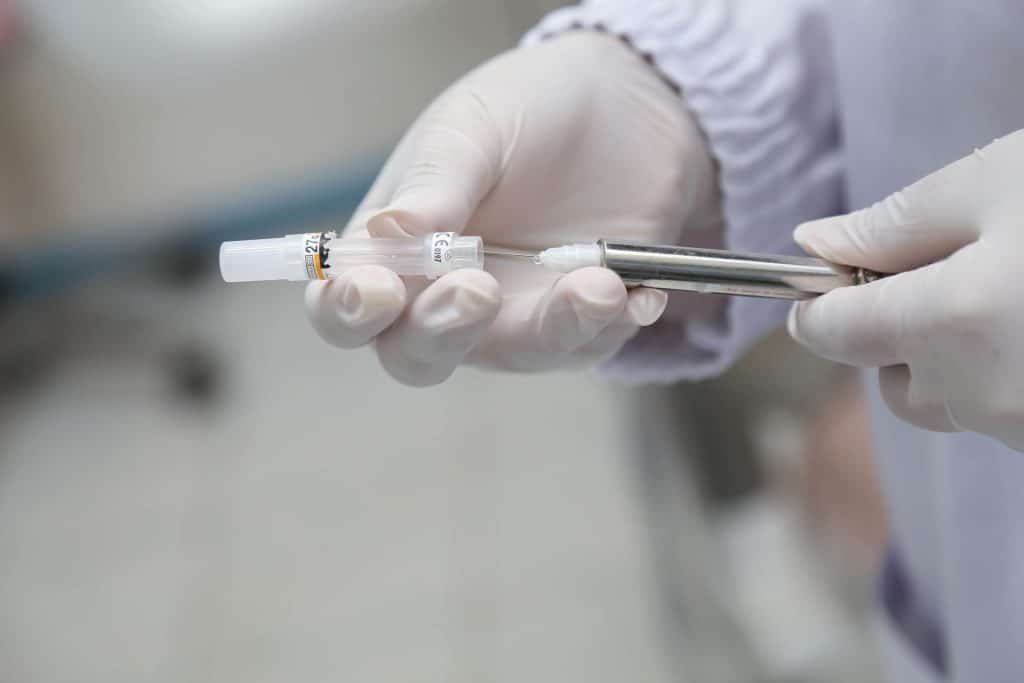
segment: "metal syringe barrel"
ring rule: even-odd
[[[819,259],[808,257],[753,255],[718,250],[682,247],[650,246],[599,240],[603,265],[617,273],[626,284],[662,289],[781,299],[808,299],[841,287],[863,284],[879,279],[881,275],[864,269],[839,266]]]

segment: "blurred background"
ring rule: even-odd
[[[436,93],[475,64],[507,47],[556,3],[552,0],[212,0],[190,3],[173,0],[0,0],[0,681],[15,683],[211,681],[637,681],[877,681],[878,669],[868,631],[873,574],[886,531],[860,393],[851,376],[773,337],[720,381],[666,388],[623,389],[589,375],[501,376],[463,370],[437,390],[407,390],[386,378],[369,352],[337,353],[320,343],[304,322],[299,284],[223,286],[214,269],[219,241],[342,225],[399,135]]]

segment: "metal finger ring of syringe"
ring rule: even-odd
[[[647,245],[608,240],[555,247],[537,252],[485,245],[480,237],[441,232],[417,238],[342,238],[330,231],[271,239],[224,243],[220,251],[221,272],[226,282],[277,280],[324,280],[339,276],[347,268],[365,265],[381,265],[403,276],[422,276],[433,279],[460,268],[483,268],[485,255],[525,260],[562,273],[593,266],[604,267],[616,272],[628,286],[780,299],[808,299],[841,287],[870,283],[884,276],[861,268],[852,268],[809,257],[758,255],[688,247]]]

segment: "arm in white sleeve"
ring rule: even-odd
[[[725,224],[720,244],[730,250],[787,254],[798,250],[791,238],[793,227],[806,220],[836,213],[842,209],[840,153],[833,68],[826,9],[822,0],[664,0],[595,0],[553,12],[524,39],[528,44],[571,29],[595,29],[619,36],[650,61],[679,90],[701,124],[718,166]],[[642,331],[608,366],[609,373],[634,381],[668,381],[703,378],[724,370],[762,336],[784,320],[788,306],[781,302],[735,298],[714,306],[695,307],[693,295],[674,295],[666,316],[656,326]]]

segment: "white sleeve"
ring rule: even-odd
[[[806,220],[840,212],[842,205],[840,150],[831,46],[824,0],[593,0],[552,13],[524,39],[527,44],[572,29],[595,29],[619,36],[660,70],[665,79],[676,86],[701,124],[719,168],[725,223],[722,245],[729,249],[749,252],[800,253],[790,237],[794,226]],[[632,381],[667,381],[702,378],[723,371],[786,316],[786,302],[736,298],[698,314],[691,295],[675,295],[663,321],[640,333],[607,368],[610,374]]]

